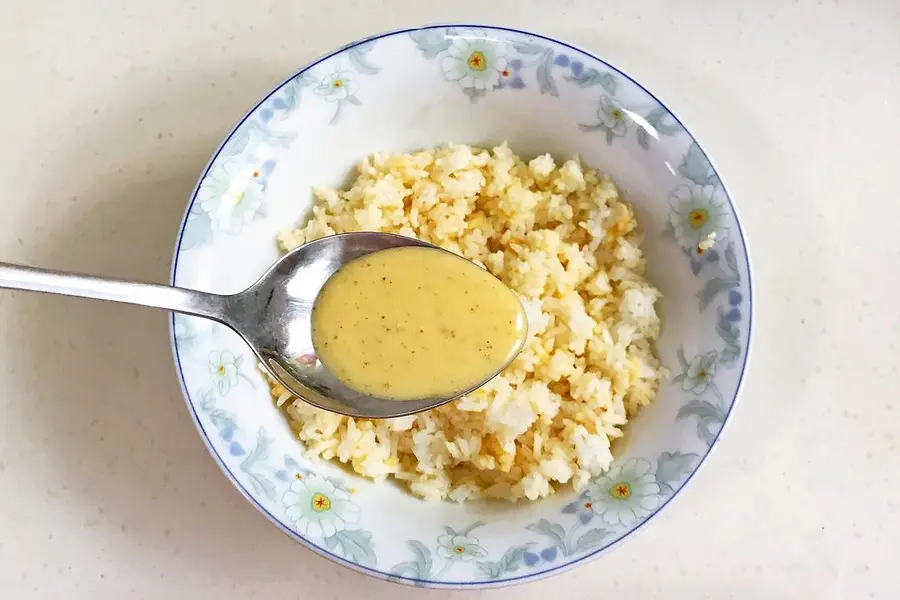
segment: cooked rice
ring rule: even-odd
[[[375,154],[359,163],[357,179],[348,191],[316,187],[313,214],[303,227],[277,236],[284,252],[325,235],[356,231],[385,231],[418,238],[450,250],[483,266],[519,294],[528,315],[529,339],[523,351],[502,374],[477,391],[450,404],[417,415],[389,420],[355,419],[320,410],[292,396],[273,381],[272,394],[311,455],[348,464],[359,474],[377,480],[391,476],[406,483],[412,493],[428,500],[447,498],[458,501],[476,498],[537,499],[568,485],[580,490],[588,479],[610,469],[612,441],[621,437],[629,416],[653,400],[665,372],[653,351],[661,323],[654,307],[661,293],[644,279],[644,264],[632,208],[621,200],[613,182],[571,159],[558,166],[549,154],[524,162],[504,144],[489,151],[458,144],[410,154]]]

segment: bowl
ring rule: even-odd
[[[311,210],[311,185],[343,185],[358,159],[377,150],[409,150],[455,142],[484,146],[505,141],[521,156],[549,152],[560,159],[579,154],[587,164],[611,176],[634,207],[645,235],[648,278],[662,290],[665,321],[657,351],[672,374],[655,401],[627,425],[626,438],[610,471],[588,483],[592,500],[572,490],[537,502],[519,504],[424,502],[389,483],[374,483],[355,476],[334,464],[307,460],[272,398],[248,348],[227,327],[176,315],[172,322],[173,354],[187,405],[202,438],[227,477],[262,514],[301,544],[343,565],[383,579],[428,587],[473,588],[528,581],[568,569],[602,554],[645,525],[677,495],[705,461],[733,410],[748,360],[753,308],[748,250],[734,204],[710,159],[684,125],[655,97],[631,77],[592,54],[546,36],[500,27],[460,25],[407,29],[366,38],[322,57],[276,86],[234,127],[206,168],[188,205],[175,249],[171,280],[174,285],[220,293],[235,293],[249,285],[278,257],[274,235],[297,224]],[[332,499],[327,511],[314,511],[297,498],[317,493]],[[473,54],[483,61],[476,73],[464,72]],[[697,245],[715,231],[715,246],[702,252]],[[630,493],[608,494],[624,484]],[[222,210],[225,195],[231,208]]]

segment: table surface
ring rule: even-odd
[[[900,512],[898,297],[900,197],[895,184],[900,154],[900,2],[893,0],[757,2],[547,0],[326,2],[224,1],[5,0],[0,26],[2,94],[0,172],[4,187],[0,256],[7,261],[166,282],[177,224],[199,172],[227,130],[273,84],[317,55],[363,35],[413,24],[467,20],[538,30],[595,51],[645,83],[688,123],[714,157],[738,201],[753,250],[759,319],[752,364],[737,416],[702,475],[643,533],[587,567],[522,587],[461,594],[492,599],[566,598],[829,599],[897,598],[900,591]],[[306,552],[271,526],[233,489],[207,454],[186,412],[172,368],[165,315],[151,310],[4,291],[0,299],[0,596],[12,599],[237,598],[447,598],[452,592],[406,588],[370,579]]]

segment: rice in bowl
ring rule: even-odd
[[[523,351],[502,374],[478,390],[451,403],[417,415],[380,421],[350,418],[318,409],[296,398],[271,379],[272,394],[310,455],[346,463],[361,475],[377,480],[393,477],[406,483],[412,493],[428,500],[490,498],[514,500],[544,497],[569,484],[580,490],[589,479],[608,470],[612,461],[611,442],[620,437],[630,416],[654,399],[665,372],[653,350],[661,325],[654,305],[662,294],[644,278],[645,265],[633,210],[623,201],[611,180],[571,159],[558,166],[549,154],[524,162],[504,144],[490,150],[454,145],[408,154],[375,154],[358,164],[358,177],[348,191],[317,187],[312,217],[301,227],[278,235],[278,244],[284,252],[323,236],[352,231],[383,231],[418,238],[457,253],[486,268],[519,295],[528,315],[529,338]]]

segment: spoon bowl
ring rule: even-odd
[[[113,280],[0,263],[0,287],[84,297],[155,307],[211,319],[227,325],[241,336],[271,375],[293,394],[316,407],[354,417],[369,418],[399,417],[431,409],[481,387],[506,367],[509,361],[476,385],[452,395],[399,401],[360,393],[345,385],[317,358],[312,341],[311,316],[316,298],[330,276],[346,264],[360,257],[383,250],[408,246],[426,247],[447,252],[433,245],[408,237],[378,232],[355,232],[324,237],[301,246],[282,257],[246,290],[232,295],[219,295],[175,287]]]
[[[311,334],[311,314],[314,302],[325,283],[339,268],[353,260],[377,251],[406,246],[418,246],[447,251],[413,238],[383,233],[362,232],[328,236],[308,243],[293,250],[276,263],[250,288],[232,297],[234,304],[228,311],[228,324],[242,336],[269,372],[286,388],[316,407],[355,417],[384,418],[404,416],[433,408],[480,387],[508,365],[504,365],[486,380],[453,396],[400,401],[363,394],[345,385],[316,357]]]

